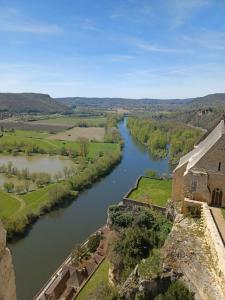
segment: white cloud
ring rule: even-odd
[[[136,46],[142,49],[147,51],[154,52],[171,53],[188,53],[192,52],[191,50],[187,49],[172,48],[159,46],[155,44],[145,43],[144,43],[140,42],[142,43],[137,43]]]
[[[185,36],[182,38],[186,41],[201,47],[211,50],[225,51],[225,31],[216,31],[202,30],[199,32],[191,36]]]
[[[173,27],[177,27],[183,24],[188,19],[192,18],[194,14],[198,13],[203,8],[207,7],[211,4],[211,0],[168,0],[167,4],[168,4],[169,11],[171,16],[172,24]]]
[[[63,29],[58,25],[54,24],[50,24],[42,22],[37,21],[27,16],[19,10],[15,8],[7,7],[0,7],[0,31],[5,32],[14,32],[38,34],[55,34],[62,33]]]

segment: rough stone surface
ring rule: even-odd
[[[174,273],[180,273],[190,289],[195,293],[195,300],[206,300],[225,299],[225,291],[220,279],[218,276],[217,268],[212,257],[211,249],[205,237],[203,228],[201,226],[198,221],[188,218],[184,218],[183,215],[177,215],[173,228],[167,239],[163,248],[164,256],[164,267]]]
[[[15,277],[14,270],[12,262],[12,258],[9,250],[6,246],[6,232],[3,227],[3,226],[0,220],[0,300],[16,300],[16,292]]]

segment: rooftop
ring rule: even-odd
[[[187,164],[187,166],[186,171],[187,171],[193,167],[212,147],[225,133],[225,126],[224,119],[222,119],[214,129],[210,132],[206,138],[202,141],[191,151],[180,159],[178,166],[176,167],[174,171],[175,171],[184,165]]]

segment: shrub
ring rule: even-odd
[[[194,296],[193,293],[190,292],[183,282],[182,282],[178,280],[171,284],[166,292],[163,294],[158,295],[155,299],[156,300],[194,300]]]
[[[87,246],[89,251],[92,253],[94,253],[97,249],[100,243],[101,237],[102,236],[98,233],[97,233],[93,235],[89,238]]]

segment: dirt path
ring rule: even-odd
[[[20,197],[18,195],[12,194],[11,197],[12,197],[18,201],[19,201],[20,205],[19,209],[11,216],[13,217],[17,215],[19,213],[25,208],[26,204],[24,200]]]

